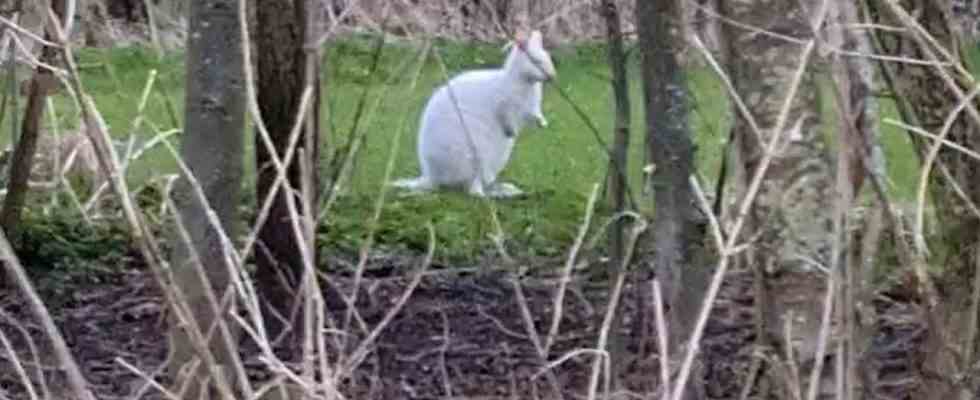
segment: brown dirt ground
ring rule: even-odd
[[[568,293],[560,333],[546,361],[540,357],[529,335],[514,286],[519,282],[538,332],[548,331],[556,278],[530,274],[518,280],[513,272],[480,268],[480,274],[433,266],[404,308],[386,328],[354,377],[343,382],[342,389],[349,399],[426,399],[449,398],[508,399],[556,398],[556,386],[564,399],[584,398],[592,357],[579,355],[542,374],[546,365],[572,350],[594,347],[601,307],[593,304],[599,291]],[[101,277],[99,283],[68,283],[59,298],[47,299],[60,304],[52,312],[99,399],[130,398],[142,388],[144,381],[115,360],[123,360],[152,375],[164,361],[167,351],[166,326],[160,294],[147,270],[137,262]],[[704,373],[708,399],[738,399],[752,360],[753,327],[751,274],[734,270],[727,278],[703,339]],[[883,398],[907,398],[911,390],[909,364],[923,333],[913,305],[883,300],[878,305],[880,321],[871,356],[879,383],[874,391]],[[10,290],[0,291],[0,330],[12,343],[35,382],[39,364],[54,398],[65,398],[62,374],[53,360],[37,324],[30,318],[23,300]],[[372,327],[389,311],[412,277],[418,257],[380,255],[369,260],[370,271],[360,286],[359,314]],[[626,292],[623,336],[628,355],[621,380],[632,393],[647,393],[659,383],[655,350],[643,345],[644,329],[639,328],[636,289],[647,285],[629,285]],[[28,398],[5,349],[0,348],[0,399]],[[333,274],[333,283],[349,291],[354,285],[350,274]],[[38,350],[38,360],[31,356],[28,340],[10,318],[18,321]],[[252,356],[251,372],[257,380],[266,375]],[[563,260],[537,260],[535,265],[559,266]],[[163,398],[147,389],[142,399]],[[361,338],[367,335],[363,330],[352,329]],[[572,286],[583,286],[581,276]],[[343,312],[334,312],[338,321]]]

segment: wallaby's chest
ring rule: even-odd
[[[522,88],[509,88],[511,89],[500,88],[495,97],[494,106],[504,113],[516,116],[522,114],[531,102],[532,92],[529,88]]]

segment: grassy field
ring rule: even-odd
[[[377,226],[377,241],[387,245],[423,249],[427,242],[426,224],[431,222],[435,228],[440,258],[467,258],[487,251],[496,226],[491,213],[495,211],[513,253],[531,255],[551,255],[563,252],[575,234],[592,187],[604,179],[607,160],[605,150],[571,104],[583,109],[605,143],[610,142],[613,120],[609,71],[602,48],[595,45],[553,49],[559,77],[556,83],[570,96],[570,102],[560,97],[554,85],[545,86],[544,112],[552,124],[546,129],[533,128],[525,131],[502,178],[529,192],[527,198],[486,203],[458,193],[405,197],[390,191]],[[447,76],[466,69],[499,64],[505,55],[498,46],[438,42],[435,47],[440,57],[429,56],[420,64],[420,47],[403,42],[385,45],[377,70],[371,71],[375,41],[362,38],[336,42],[327,55],[323,109],[324,126],[330,128],[325,140],[324,167],[333,164],[330,155],[345,152],[352,137],[363,137],[363,144],[349,175],[349,183],[323,221],[322,240],[325,246],[359,247],[370,228],[389,158],[393,157],[392,179],[416,176],[415,138],[419,114],[426,98]],[[123,138],[134,133],[145,139],[158,132],[179,128],[183,115],[183,66],[181,53],[158,59],[151,51],[135,47],[107,50],[86,50],[79,53],[84,79],[116,137]],[[709,69],[691,69],[688,76],[693,95],[691,125],[698,146],[697,163],[700,173],[714,182],[731,118],[721,85]],[[907,195],[916,176],[916,162],[904,132],[883,125],[889,171],[899,196]],[[642,195],[640,169],[643,158],[643,111],[634,51],[630,68],[633,115],[630,160],[630,181],[635,198],[645,211],[653,200]],[[133,166],[128,176],[133,183],[146,182],[150,177],[175,170],[171,155],[158,149]],[[77,126],[78,116],[69,98],[60,95],[54,102],[60,128]],[[140,98],[151,71],[157,71],[156,84],[142,113],[142,125],[134,126],[140,114]],[[9,139],[9,120],[1,131],[4,143]],[[354,117],[363,97],[363,112],[358,124]],[[250,139],[245,164],[253,166]],[[883,114],[894,114],[890,105],[883,104]],[[247,184],[246,199],[253,198],[251,184]],[[827,124],[828,133],[833,134],[832,124]]]

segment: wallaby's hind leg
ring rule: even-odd
[[[524,192],[515,185],[510,183],[501,182],[492,184],[487,192],[487,196],[495,198],[511,198],[518,197],[524,195]]]

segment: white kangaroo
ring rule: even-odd
[[[421,177],[398,180],[393,185],[419,192],[442,187],[464,188],[473,196],[498,198],[518,196],[524,193],[513,184],[497,182],[497,176],[508,162],[518,134],[527,123],[535,122],[544,128],[548,123],[541,110],[542,82],[552,80],[557,75],[550,55],[543,47],[541,32],[535,30],[527,37],[518,35],[502,68],[470,71],[460,74],[436,90],[427,103],[421,118],[417,149],[421,170]]]

